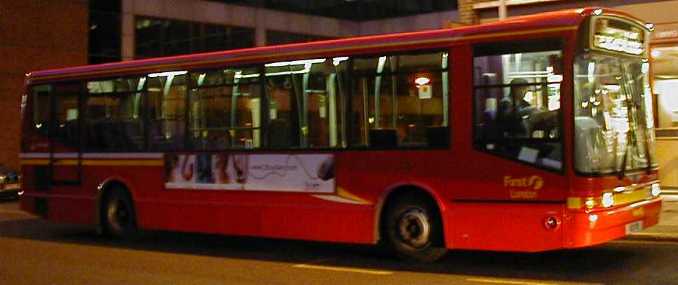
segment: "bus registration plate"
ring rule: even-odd
[[[627,224],[625,227],[625,230],[626,234],[636,233],[642,231],[643,229],[643,221],[638,221]]]

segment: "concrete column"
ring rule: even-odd
[[[474,24],[478,22],[478,16],[476,12],[473,8],[473,4],[477,1],[473,0],[459,0],[458,5],[459,21],[464,24]]]
[[[121,57],[123,61],[128,60],[134,59],[135,53],[135,32],[134,9],[134,0],[122,0],[122,12],[121,19],[122,25],[121,32],[122,36],[121,47]]]
[[[265,46],[267,43],[266,30],[266,10],[257,8],[255,12],[255,46],[259,47],[260,46]]]
[[[502,20],[507,18],[507,5],[506,0],[499,0],[498,3],[499,1],[498,11],[499,19]]]

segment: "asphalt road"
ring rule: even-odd
[[[375,247],[250,238],[239,238],[210,235],[160,232],[148,233],[136,241],[118,241],[99,236],[90,228],[52,224],[21,212],[15,202],[0,202],[0,284],[280,284],[511,284],[515,285],[562,284],[678,284],[678,272],[675,267],[678,260],[678,243],[620,241],[593,248],[532,254],[465,251],[453,251],[441,261],[433,264],[406,263],[384,254]]]

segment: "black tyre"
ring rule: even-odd
[[[437,208],[432,202],[421,197],[413,196],[407,196],[394,201],[386,210],[384,227],[382,231],[385,235],[385,244],[400,257],[406,260],[422,262],[433,262],[444,256],[447,250],[444,246],[442,230],[442,226]]]
[[[104,232],[105,234],[115,238],[130,239],[136,237],[138,232],[137,230],[136,217],[132,201],[127,191],[120,188],[114,188],[106,196],[102,205],[102,221]]]

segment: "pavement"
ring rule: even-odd
[[[664,199],[663,201],[662,210],[659,223],[638,233],[631,234],[625,238],[627,239],[634,240],[667,241],[678,242],[678,191],[675,190],[671,191],[665,191],[662,195]]]

